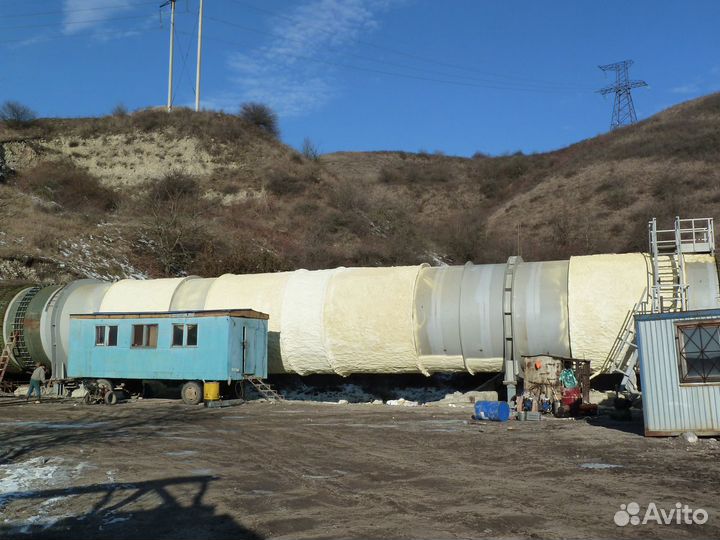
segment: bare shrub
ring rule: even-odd
[[[270,107],[264,104],[255,102],[248,102],[241,105],[239,116],[247,122],[261,129],[276,138],[280,135],[279,123],[277,115]]]
[[[200,185],[197,179],[179,171],[172,171],[159,179],[151,181],[149,185],[149,196],[151,200],[164,201],[170,201],[197,198],[200,194]]]
[[[398,165],[382,168],[379,177],[379,182],[390,184],[435,184],[444,183],[455,177],[455,172],[448,161],[439,158],[438,160],[421,162],[414,161],[408,161]]]
[[[21,103],[16,101],[8,100],[3,103],[0,107],[0,120],[4,122],[9,128],[23,128],[32,125],[37,118],[36,114],[33,110]]]
[[[288,269],[274,249],[246,234],[235,234],[228,238],[220,238],[216,237],[206,242],[200,256],[195,259],[192,270],[196,274],[204,276],[216,276],[228,273],[238,274],[275,272]]]
[[[338,181],[328,193],[330,204],[339,210],[348,211],[365,211],[369,208],[370,204],[368,193],[368,186],[362,186],[355,182],[343,179]]]
[[[144,208],[145,212],[140,231],[143,238],[147,240],[152,254],[160,265],[165,275],[176,275],[185,273],[205,247],[206,237],[203,219],[205,204],[198,196],[200,191],[198,180],[181,173],[171,173],[160,179],[148,183]]]
[[[69,211],[109,211],[115,209],[120,201],[118,193],[107,187],[103,186],[97,177],[67,161],[54,161],[52,162],[43,162],[21,174],[18,178],[18,183],[21,189],[30,192],[56,204]]]
[[[278,196],[299,195],[306,191],[307,188],[318,180],[316,174],[312,171],[274,171],[268,175],[264,185],[267,190],[271,193]]]
[[[441,223],[438,228],[440,232],[440,248],[449,259],[456,263],[463,263],[467,261],[478,261],[483,252],[486,244],[486,233],[483,226],[477,223],[476,216],[479,214],[475,211],[467,210],[450,216]]]
[[[111,114],[116,117],[123,117],[127,116],[129,112],[127,107],[122,103],[119,103],[113,107]]]
[[[302,155],[307,159],[313,161],[317,161],[320,156],[320,152],[318,146],[312,142],[312,140],[307,136],[303,141],[301,151]]]

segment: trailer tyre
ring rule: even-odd
[[[244,399],[245,395],[245,391],[243,381],[236,381],[233,386],[233,390],[234,396],[237,399]]]
[[[181,393],[182,400],[189,405],[197,405],[202,401],[203,397],[202,388],[200,384],[194,381],[189,381],[182,386]]]
[[[111,381],[107,379],[102,379],[102,378],[96,380],[96,385],[97,383],[98,388],[106,387],[108,391],[112,391],[113,390],[113,386]]]
[[[107,405],[113,405],[117,403],[118,401],[118,397],[116,393],[112,391],[110,391],[105,394],[104,400]]]

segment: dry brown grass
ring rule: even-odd
[[[57,205],[58,209],[73,212],[88,213],[108,212],[115,209],[119,203],[119,195],[114,191],[102,185],[98,179],[84,170],[75,166],[72,162],[63,160],[42,162],[19,175],[16,181],[21,190],[35,195]]]
[[[110,220],[124,238],[136,247],[125,249],[132,262],[155,276],[187,272],[205,275],[339,266],[409,264],[440,259],[450,263],[502,261],[519,250],[527,260],[559,259],[578,254],[645,249],[645,223],[650,217],[711,216],[720,218],[720,96],[714,95],[670,110],[639,124],[547,154],[490,157],[480,154],[470,159],[439,155],[392,152],[326,154],[317,159],[307,159],[235,116],[212,113],[145,111],[96,119],[42,120],[21,132],[1,131],[0,139],[33,139],[33,149],[13,186],[3,188],[27,212],[8,219],[7,230],[26,232],[24,243],[13,250],[52,255],[64,239],[95,234],[99,221]],[[140,164],[153,161],[158,169],[184,171],[182,204],[175,205],[173,197],[153,197],[156,215],[175,215],[178,223],[202,223],[161,261],[147,226],[147,194],[164,190],[165,179]],[[119,199],[76,164],[134,180]],[[43,227],[44,233],[19,224],[28,216]],[[58,153],[77,165],[56,163]],[[97,144],[107,149],[100,156]]]

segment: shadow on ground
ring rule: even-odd
[[[211,476],[189,476],[133,483],[96,484],[71,488],[12,493],[3,496],[6,502],[21,501],[24,509],[32,513],[32,508],[39,508],[43,501],[63,499],[76,508],[86,509],[74,515],[59,517],[44,517],[17,522],[0,524],[0,538],[18,538],[51,539],[62,538],[145,539],[149,538],[166,539],[182,538],[211,539],[225,538],[259,540],[261,536],[238,523],[229,515],[216,513],[215,508],[202,502],[209,485],[215,478]]]
[[[631,420],[616,420],[608,416],[601,415],[594,417],[588,417],[587,422],[591,425],[637,435],[644,436],[644,424],[642,418],[634,418]]]

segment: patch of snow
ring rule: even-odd
[[[345,403],[362,403],[371,401],[376,397],[366,392],[360,387],[354,384],[344,384],[333,388],[321,388],[304,385],[298,388],[283,390],[284,397],[289,400],[308,401],[312,401],[328,403],[338,403],[342,401]]]
[[[165,452],[166,455],[174,457],[184,457],[191,456],[197,454],[197,451],[191,450],[183,450],[179,451],[175,451]]]
[[[399,398],[401,399],[393,400],[388,400],[385,404],[392,406],[398,406],[415,407],[419,405],[417,401],[410,401],[403,398]]]

